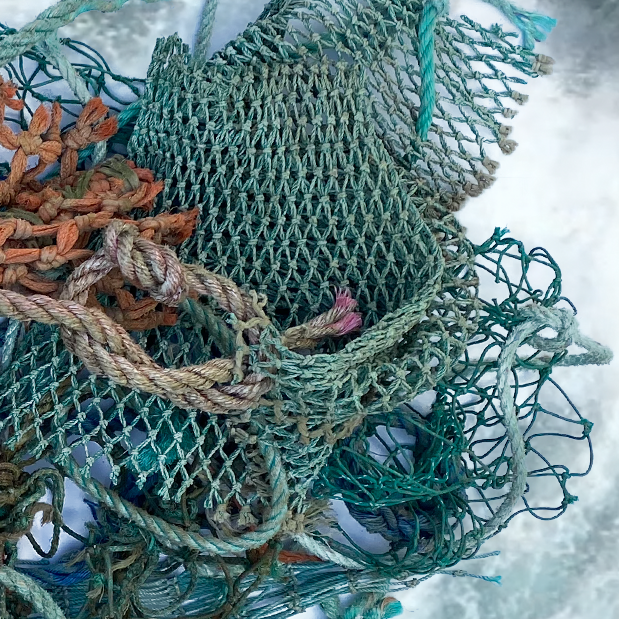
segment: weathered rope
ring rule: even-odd
[[[515,505],[525,491],[527,477],[525,443],[518,424],[513,391],[509,384],[511,369],[514,365],[519,347],[525,343],[544,351],[560,352],[573,343],[587,349],[588,352],[582,355],[567,355],[563,365],[579,365],[584,363],[601,364],[609,363],[612,358],[612,352],[606,347],[580,334],[577,321],[569,311],[561,308],[549,308],[535,304],[521,309],[521,316],[527,320],[514,328],[507,339],[499,357],[497,388],[501,405],[502,422],[506,430],[506,435],[512,450],[512,476],[510,490],[500,506],[484,526],[484,537],[488,538],[500,530],[513,511]],[[558,335],[552,339],[535,335],[538,331],[548,327],[556,331]],[[468,546],[473,547],[478,543],[470,539]]]
[[[342,554],[334,550],[324,542],[315,537],[305,533],[299,533],[294,536],[295,541],[301,545],[309,554],[316,556],[325,561],[331,562],[342,567],[355,570],[364,569],[366,566],[353,559]]]
[[[79,357],[90,372],[108,377],[117,384],[162,397],[183,408],[196,408],[215,413],[247,410],[257,407],[261,399],[271,388],[271,381],[266,377],[252,372],[235,385],[224,385],[238,375],[238,360],[217,358],[200,365],[174,369],[160,367],[131,338],[124,328],[97,309],[84,307],[89,289],[117,266],[127,281],[148,292],[153,299],[169,306],[178,306],[190,292],[213,298],[224,311],[234,314],[242,327],[249,329],[250,339],[257,341],[257,326],[268,322],[253,298],[228,279],[196,265],[182,265],[172,250],[140,237],[136,226],[113,219],[107,227],[102,248],[73,272],[66,282],[60,300],[41,295],[26,296],[12,291],[0,290],[0,315],[23,321],[32,320],[46,324],[59,325],[67,348]],[[293,345],[306,344],[329,335],[342,335],[360,326],[360,319],[354,311],[356,304],[348,295],[339,293],[334,309],[308,323],[300,332],[293,329],[291,337],[285,332],[283,340]]]
[[[285,471],[278,450],[266,440],[259,440],[258,447],[265,460],[271,487],[271,503],[269,515],[264,522],[254,530],[236,538],[221,539],[204,537],[200,533],[186,530],[170,523],[159,517],[151,515],[136,506],[82,471],[76,461],[70,455],[61,466],[64,473],[86,492],[113,510],[121,517],[152,533],[165,547],[191,550],[212,555],[243,552],[249,549],[258,548],[269,541],[280,531],[282,524],[288,513],[288,504],[289,492]]]
[[[103,12],[114,12],[121,8],[129,0],[61,0],[56,4],[50,7],[38,15],[33,21],[28,23],[18,32],[5,36],[0,42],[0,68],[4,66],[30,50],[36,45],[46,40],[60,28],[71,23],[82,13],[95,10]],[[155,2],[159,0],[142,0],[146,2]]]
[[[66,619],[65,615],[49,593],[42,588],[35,580],[7,566],[0,566],[0,584],[9,590],[14,592],[18,595],[26,602],[32,605],[33,610],[45,619]]]
[[[204,3],[194,45],[193,56],[205,60],[207,59],[214,25],[216,10],[217,10],[218,0],[204,0]]]

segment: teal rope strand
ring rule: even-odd
[[[31,578],[20,573],[6,566],[0,566],[0,584],[7,589],[16,593],[25,601],[32,605],[33,609],[45,619],[66,619],[65,615],[53,599],[51,595],[46,591]]]
[[[75,459],[70,456],[62,466],[66,475],[91,496],[113,510],[121,517],[150,532],[166,547],[183,548],[213,555],[222,555],[228,553],[237,553],[262,546],[278,533],[288,512],[289,491],[285,472],[279,453],[275,447],[262,440],[258,444],[260,451],[264,457],[272,488],[272,500],[269,516],[256,530],[235,538],[208,538],[192,531],[187,531],[160,518],[149,514],[121,497],[115,492],[81,471]]]
[[[418,57],[421,81],[419,96],[420,96],[420,106],[419,115],[416,126],[416,131],[422,141],[426,141],[434,114],[436,95],[434,50],[435,35],[434,31],[436,21],[440,16],[449,13],[449,0],[427,0],[424,5],[418,31],[419,48]]]
[[[533,50],[536,42],[540,42],[545,41],[548,35],[557,24],[557,20],[541,14],[534,12],[527,11],[516,6],[508,0],[482,0],[485,2],[494,6],[504,14],[522,34],[523,40],[522,46],[526,49]]]
[[[224,356],[230,356],[234,354],[236,350],[236,335],[234,331],[227,326],[223,319],[219,318],[212,312],[210,308],[192,299],[187,299],[180,306],[191,318],[194,323],[204,325],[220,350]]]
[[[214,26],[215,16],[217,8],[218,0],[206,0],[201,15],[200,21],[196,35],[196,39],[193,53],[194,57],[206,60],[209,49]]]
[[[120,9],[128,0],[60,0],[58,3],[42,12],[31,22],[27,24],[18,32],[5,36],[0,42],[0,67],[3,67],[47,39],[60,28],[71,23],[82,13],[94,10],[105,12],[114,12]],[[159,0],[142,0],[146,2],[155,2]]]

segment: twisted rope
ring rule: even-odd
[[[0,584],[9,590],[14,592],[20,596],[23,600],[31,605],[34,611],[45,619],[66,619],[65,615],[49,593],[42,588],[35,580],[6,566],[0,566]]]
[[[441,16],[449,13],[449,0],[427,0],[424,5],[418,32],[419,44],[418,57],[421,81],[419,94],[420,98],[420,107],[416,130],[421,140],[427,140],[428,132],[432,122],[435,106],[436,94],[434,54],[435,50],[435,39],[434,32],[436,21]]]
[[[203,364],[177,369],[159,367],[131,338],[124,328],[96,308],[85,307],[89,289],[115,268],[119,268],[125,280],[148,292],[153,299],[169,306],[179,306],[190,292],[214,298],[223,310],[237,316],[239,333],[247,328],[250,340],[256,342],[259,334],[258,327],[268,325],[268,320],[253,297],[242,291],[233,281],[195,265],[181,264],[172,250],[141,237],[135,225],[118,220],[112,220],[106,230],[103,247],[73,272],[66,282],[59,301],[43,295],[26,296],[9,290],[0,290],[0,315],[23,321],[33,320],[50,325],[59,325],[67,349],[79,357],[90,372],[108,377],[117,384],[162,397],[183,408],[195,408],[215,413],[249,410],[258,406],[261,399],[271,388],[273,382],[264,376],[251,372],[234,385],[224,385],[238,376],[241,359],[212,359]],[[357,304],[348,296],[339,292],[334,309],[308,323],[302,331],[301,341],[295,329],[291,338],[284,332],[283,341],[292,345],[311,343],[329,334],[341,335],[360,325],[360,317],[353,311]]]
[[[580,334],[577,321],[571,313],[561,308],[549,308],[539,305],[532,305],[521,309],[521,316],[527,320],[512,330],[499,357],[497,388],[500,400],[502,416],[501,420],[506,430],[506,434],[512,450],[512,474],[511,487],[503,502],[484,526],[485,539],[499,531],[512,512],[515,505],[525,491],[527,476],[525,461],[526,454],[523,436],[519,429],[513,391],[509,384],[510,371],[516,361],[517,351],[524,342],[541,350],[557,353],[564,350],[573,343],[588,350],[582,355],[566,355],[563,365],[580,365],[585,363],[608,364],[612,358],[612,352],[606,347]],[[557,331],[557,336],[553,338],[546,338],[534,334],[547,327]],[[468,548],[476,546],[477,542],[469,538]]]
[[[261,453],[265,459],[272,491],[272,499],[269,516],[256,530],[235,538],[220,539],[203,537],[200,533],[186,530],[169,523],[163,519],[149,514],[144,510],[137,507],[83,472],[75,460],[70,456],[61,467],[65,474],[73,479],[77,485],[97,500],[113,510],[121,517],[152,533],[164,546],[197,551],[201,553],[220,555],[228,553],[237,553],[260,547],[271,539],[279,532],[288,512],[289,491],[284,468],[278,450],[265,440],[261,440],[258,444]]]
[[[206,60],[208,56],[212,34],[214,26],[215,16],[217,8],[218,0],[205,0],[201,15],[200,21],[196,35],[196,39],[193,53],[194,57]]]

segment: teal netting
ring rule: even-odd
[[[68,618],[286,617],[320,602],[330,619],[344,613],[332,600],[338,593],[372,593],[349,611],[388,618],[400,609],[388,602],[375,606],[386,593],[437,573],[467,574],[449,567],[476,557],[481,544],[507,524],[518,499],[532,515],[557,517],[574,498],[566,489],[571,470],[545,454],[544,440],[559,436],[588,442],[591,424],[559,402],[544,400],[550,387],[564,395],[550,375],[555,364],[607,363],[608,351],[578,335],[570,313],[556,309],[561,299],[559,268],[543,250],[526,253],[521,244],[497,233],[484,245],[474,248],[454,215],[467,195],[476,195],[491,183],[497,164],[490,155],[515,149],[503,120],[515,114],[504,102],[526,100],[513,86],[549,70],[551,61],[511,42],[512,34],[463,20],[439,19],[419,0],[340,0],[283,0],[270,2],[258,21],[209,60],[193,55],[176,35],[158,42],[145,83],[115,75],[98,54],[80,43],[63,40],[64,48],[83,57],[72,65],[92,93],[114,99],[123,130],[108,142],[108,153],[122,152],[166,182],[155,212],[199,209],[197,230],[177,251],[182,262],[197,263],[265,296],[269,323],[256,342],[238,342],[235,319],[211,303],[186,302],[177,324],[132,335],[156,362],[169,368],[196,365],[241,354],[248,370],[273,378],[273,389],[249,411],[222,415],[174,406],[161,397],[131,390],[85,370],[81,361],[68,352],[58,329],[34,323],[16,338],[6,322],[7,362],[0,378],[1,485],[19,488],[20,498],[0,504],[0,537],[5,547],[0,578],[29,575],[51,594]],[[332,308],[337,287],[349,289],[363,318],[362,332],[322,341],[315,350],[292,350],[283,345],[282,332]],[[61,530],[73,537],[81,548],[51,564],[18,562],[16,540],[47,488],[54,494],[54,509],[43,508],[55,529],[50,551],[35,548],[45,559],[56,555]],[[31,101],[49,101],[61,77],[37,46],[5,68]],[[60,476],[70,477],[92,496],[93,525],[83,537],[62,523]],[[328,501],[339,501],[360,526],[383,537],[385,552],[371,554],[327,510]],[[34,584],[17,589],[5,579],[0,602],[15,617],[43,607],[22,591],[41,593]],[[501,289],[492,303],[478,298],[479,279],[487,272]],[[545,507],[552,490],[535,491],[538,481],[557,481],[560,507]],[[91,478],[100,463],[110,465],[110,490]],[[44,458],[56,467],[29,476],[21,469]],[[544,288],[528,278],[539,265],[552,273]],[[589,350],[577,360],[565,354],[572,341]],[[31,107],[7,120],[25,129]],[[552,341],[534,335],[546,325],[558,332]],[[65,110],[75,117],[77,100],[60,98]],[[531,30],[537,17],[521,12],[516,16]],[[15,33],[2,26],[0,49]],[[428,107],[427,85],[433,82],[435,107]],[[127,102],[108,83],[128,88]],[[433,47],[422,45],[431,23]],[[435,396],[425,409],[414,398]]]

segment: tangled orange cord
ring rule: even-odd
[[[191,235],[196,224],[197,210],[134,220],[129,217],[134,210],[149,211],[163,187],[163,181],[155,181],[153,173],[117,155],[87,171],[77,171],[78,152],[91,144],[108,139],[117,132],[116,118],[105,118],[109,111],[100,98],[93,98],[85,106],[72,129],[61,132],[62,109],[56,101],[49,110],[41,104],[35,111],[26,131],[15,133],[5,122],[6,109],[21,111],[25,101],[16,98],[18,88],[0,78],[0,145],[13,153],[9,176],[0,182],[0,228],[0,288],[57,296],[61,291],[64,279],[54,272],[66,265],[75,268],[94,253],[87,248],[92,232],[102,229],[113,219],[120,219],[137,227],[140,236],[158,243],[177,245]],[[88,296],[87,305],[101,309],[127,329],[142,330],[176,323],[176,309],[166,306],[149,297],[138,300],[125,287],[125,281],[118,270],[114,270],[92,288]],[[43,182],[36,179],[60,159],[60,175]],[[96,294],[105,294],[116,298],[117,308],[102,308]],[[28,168],[29,157],[38,157],[35,167]]]

